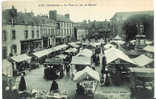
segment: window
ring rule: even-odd
[[[3,57],[2,55],[3,60],[4,59],[7,58],[7,48],[5,47],[3,47],[2,52]]]
[[[64,34],[66,34],[66,28],[64,31]]]
[[[32,29],[32,38],[34,38],[34,31]]]
[[[46,36],[47,34],[47,29],[44,29],[44,32]]]
[[[51,35],[53,35],[53,29],[51,29]]]
[[[48,35],[52,34],[49,32],[51,32],[49,28],[48,30],[49,34]]]
[[[5,30],[3,30],[2,35],[3,42],[4,41],[8,40],[7,39],[7,35]]]
[[[57,29],[60,29],[60,23],[57,23]]]
[[[12,45],[11,48],[11,52],[13,55],[17,53],[17,46],[16,45]]]
[[[25,30],[25,34],[23,35],[25,35],[25,39],[29,38],[28,37],[28,30]]]
[[[39,38],[39,30],[35,31],[37,32],[37,38]]]
[[[15,40],[16,38],[16,31],[14,30],[12,30],[12,40]]]

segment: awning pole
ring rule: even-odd
[[[99,81],[98,83],[97,81],[97,84],[93,94],[93,99],[94,99],[96,89],[97,89]]]

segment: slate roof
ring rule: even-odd
[[[27,25],[38,25],[50,23],[54,22],[54,20],[49,19],[48,16],[44,16],[38,15],[36,16],[32,13],[34,12],[27,12],[25,13],[21,12],[17,12],[17,17],[14,19],[16,20],[15,23],[17,25],[24,25],[22,24]],[[9,20],[11,19],[9,16],[9,12],[8,14],[9,9],[5,10],[3,12],[2,21],[3,19],[3,24],[10,24]]]

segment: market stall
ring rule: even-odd
[[[112,39],[115,40],[122,40],[122,38],[118,35],[117,35]]]
[[[91,50],[87,49],[83,49],[79,51],[81,52],[77,53],[79,54],[75,56],[77,56],[90,57],[92,56],[93,52]]]
[[[64,65],[64,60],[60,58],[54,57],[56,58],[49,58],[45,60],[44,67],[44,78],[50,80],[55,80],[59,78],[61,78],[65,75],[63,75]]]
[[[82,42],[79,41],[75,42],[76,44],[80,45],[81,43]]]
[[[153,43],[153,41],[146,40],[146,45],[152,45]]]
[[[143,49],[146,53],[146,55],[152,58],[154,58],[154,46],[149,46],[149,45],[143,48]]]
[[[40,58],[49,54],[56,51],[54,50],[56,49],[50,48],[51,49],[47,49],[40,51],[38,51],[32,54],[34,55],[39,58]]]
[[[148,52],[154,52],[154,46],[147,46],[142,49]]]
[[[99,47],[101,46],[101,42],[91,42],[90,45],[94,47],[100,46]]]
[[[11,57],[11,60],[14,68],[14,72],[16,72],[15,75],[19,75],[21,72],[25,73],[25,70],[28,68],[30,68],[31,57],[26,54],[22,54],[20,55]]]
[[[149,92],[153,93],[154,91],[154,69],[148,68],[130,68],[131,74],[131,80],[130,78],[131,85],[132,91],[133,89],[133,94],[138,94],[136,93],[141,91],[137,91],[141,89],[142,91],[149,90],[146,92],[150,93]],[[153,97],[153,94],[151,94],[152,96],[150,97]]]
[[[104,47],[106,50],[111,48],[115,48],[116,47],[112,44],[108,43],[105,45],[104,46]]]
[[[121,51],[119,49],[111,48],[112,49],[105,50],[106,63],[108,68],[111,75],[111,77],[113,80],[117,78],[116,75],[119,75],[119,78],[124,79],[128,79],[129,77],[129,69],[127,68],[136,66],[136,63],[131,60],[133,59],[131,59],[125,54]]]
[[[81,46],[74,42],[71,43],[68,43],[71,47],[75,48],[79,48]]]
[[[79,71],[83,69],[87,66],[91,66],[91,59],[89,57],[85,57],[73,56],[72,58],[71,65],[74,65],[72,67],[72,71],[77,70],[75,71]]]
[[[13,66],[12,65],[8,60],[4,59],[2,62],[3,66],[2,67],[2,74],[10,77],[13,77]]]
[[[39,51],[38,51],[34,53],[33,52],[33,56],[36,56],[32,58],[32,61],[38,63],[44,63],[45,58],[47,58],[47,56],[56,51],[54,48],[48,48],[50,49],[46,49]]]
[[[70,54],[74,55],[73,56],[77,54],[78,53],[78,49],[74,48],[69,48],[69,49],[65,51],[65,53]]]
[[[61,44],[63,45],[59,45],[53,48],[57,51],[61,51],[66,50],[69,46],[65,44]]]
[[[154,60],[148,57],[143,54],[137,57],[132,59],[137,65],[138,66],[143,68],[146,67],[154,67]]]
[[[77,87],[76,94],[79,95],[85,95],[92,96],[94,95],[99,81],[100,81],[100,77],[98,72],[97,72],[91,68],[89,67],[87,67],[82,70],[76,73],[73,80],[76,82],[77,82]]]
[[[116,60],[117,59],[119,59],[132,64],[134,65],[136,64],[132,61],[133,60],[129,58],[125,53],[118,49],[112,48],[108,49],[110,50],[105,50],[105,55],[107,64],[109,64]]]

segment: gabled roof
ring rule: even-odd
[[[91,57],[93,53],[92,52],[91,50],[87,49],[82,49],[84,50],[80,50],[79,54],[76,56],[78,56]]]
[[[153,59],[150,58],[144,55],[141,55],[137,57],[132,59],[137,65],[142,67],[147,65],[151,63],[152,61],[153,63]]]
[[[91,68],[87,66],[86,68],[81,71],[77,72],[75,75],[73,80],[79,82],[86,78],[88,77],[86,76],[88,76],[97,81],[100,81],[100,77],[98,72],[97,72]]]
[[[130,63],[135,64],[132,60],[133,59],[131,59],[124,53],[120,50],[119,49],[111,48],[105,51],[105,53],[106,60],[107,64],[108,64],[116,60],[116,59],[120,59]]]
[[[122,38],[118,35],[117,35],[112,39],[117,40],[122,40]]]
[[[109,43],[108,43],[103,47],[106,49],[115,48],[115,46]]]
[[[146,46],[143,50],[147,51],[148,52],[153,52],[154,54],[154,46]]]
[[[91,59],[89,57],[85,57],[73,56],[72,59],[71,64],[78,65],[91,65]]]

